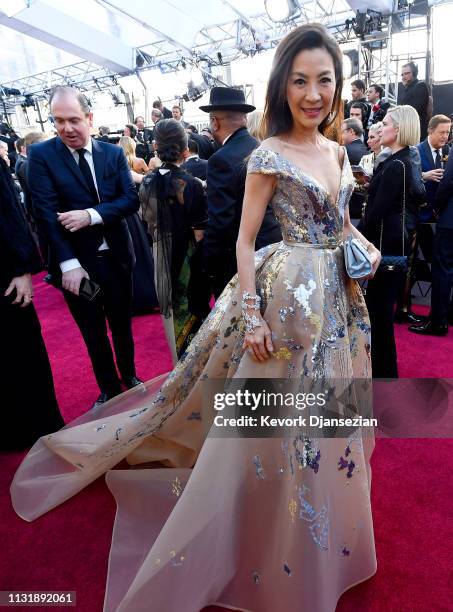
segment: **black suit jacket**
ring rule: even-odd
[[[244,127],[239,129],[230,136],[226,143],[213,154],[208,161],[207,182],[208,216],[208,223],[205,232],[203,251],[208,272],[215,274],[219,270],[229,269],[225,274],[235,273],[236,269],[235,245],[237,240],[241,216],[247,170],[247,162],[251,152],[259,145],[258,141],[249,134],[248,129]],[[268,206],[255,245],[258,250],[267,245],[281,240],[281,234],[280,227],[270,207]]]
[[[425,82],[414,79],[407,87],[401,86],[399,90],[398,105],[411,105],[417,112],[420,119],[421,140],[425,139],[427,135],[427,128],[429,120],[428,113],[428,109],[430,92],[428,86]]]
[[[439,184],[435,198],[435,208],[439,215],[437,225],[438,228],[453,229],[453,153],[451,149],[446,166],[444,169],[444,174]]]
[[[351,143],[345,146],[350,164],[353,165],[358,165],[364,155],[368,154],[368,150],[364,144],[359,138]],[[349,202],[349,207],[350,217],[354,219],[358,219],[362,217],[362,211],[365,198],[363,194],[353,192]]]
[[[371,111],[373,114],[371,119],[371,123],[374,124],[379,122],[383,120],[387,112],[390,107],[390,103],[380,100],[378,107],[373,113],[373,109],[372,111],[374,104],[371,108],[370,117],[371,115]]]
[[[189,138],[196,142],[198,146],[198,153],[200,158],[204,160],[208,160],[215,151],[216,150],[215,143],[204,136],[199,134],[191,134]]]
[[[383,227],[382,252],[386,255],[401,255],[403,234],[402,218],[404,185],[403,180],[405,175],[406,181],[405,185],[406,193],[406,211],[410,204],[411,190],[411,163],[409,146],[393,154],[378,165],[370,182],[368,193],[368,200],[364,217],[357,228],[379,249],[380,245],[381,223],[384,223]],[[406,239],[405,244],[406,253],[409,246]],[[405,170],[400,162],[404,164]]]
[[[207,167],[208,163],[207,160],[201,159],[198,157],[191,157],[180,167],[189,173],[193,176],[198,178],[206,182],[207,176]]]
[[[138,197],[131,176],[124,153],[120,147],[92,139],[93,159],[100,202],[95,202],[87,184],[73,156],[61,139],[59,137],[30,146],[28,151],[27,177],[33,201],[33,207],[38,221],[49,243],[53,274],[60,275],[59,263],[76,257],[87,272],[94,270],[98,248],[104,236],[113,255],[125,271],[131,271],[134,261],[134,257],[131,239],[124,217],[137,212],[139,205]],[[104,224],[90,226],[72,233],[64,229],[57,219],[57,213],[86,208],[95,208],[102,218]]]

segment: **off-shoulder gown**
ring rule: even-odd
[[[374,441],[357,430],[350,438],[302,440],[298,434],[288,438],[209,437],[215,414],[212,406],[202,401],[203,381],[215,378],[273,378],[306,381],[324,378],[370,380],[370,323],[358,283],[347,278],[341,245],[344,213],[354,186],[347,156],[343,163],[339,192],[334,202],[323,186],[285,157],[261,146],[250,157],[247,171],[277,176],[272,206],[281,225],[283,241],[256,252],[256,287],[262,298],[262,312],[273,333],[274,354],[266,363],[256,363],[242,347],[245,332],[237,276],[230,281],[187,351],[171,372],[116,397],[96,412],[88,412],[58,432],[41,438],[32,448],[16,474],[11,488],[15,511],[28,522],[52,509],[104,473],[119,506],[114,526],[104,609],[135,612],[197,612],[209,604],[255,612],[333,612],[341,593],[376,573],[376,561],[370,499],[371,474],[369,463]],[[134,469],[111,469],[125,458]]]

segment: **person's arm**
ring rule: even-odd
[[[236,251],[241,301],[248,306],[244,310],[245,315],[249,318],[252,327],[257,324],[253,330],[245,334],[244,348],[248,348],[255,360],[262,362],[269,358],[273,348],[271,332],[267,324],[262,317],[259,308],[259,301],[256,297],[255,262],[254,255],[255,241],[263,220],[267,206],[272,198],[276,183],[276,177],[271,175],[249,173],[246,180],[241,221],[238,238],[236,245]]]
[[[364,247],[369,253],[372,266],[372,273],[368,276],[360,280],[365,280],[374,276],[381,261],[381,253],[373,244],[366,239],[363,235],[351,222],[348,207],[346,207],[344,214],[343,237],[346,239],[350,234],[361,242]]]
[[[436,195],[435,199],[434,208],[438,211],[446,204],[449,199],[453,197],[453,150],[449,156],[446,168],[445,168],[443,176],[439,184]]]
[[[78,260],[68,235],[58,220],[57,214],[62,208],[60,203],[58,194],[53,183],[49,170],[42,153],[32,146],[28,148],[27,167],[27,180],[33,201],[33,206],[36,217],[49,243],[52,252],[58,263],[64,262],[70,260]]]
[[[234,234],[236,215],[236,183],[235,176],[237,171],[221,156],[212,156],[208,163],[207,195],[209,220],[205,232],[203,251],[208,270],[213,271],[223,262],[225,253],[225,246],[235,242],[232,238]]]
[[[192,196],[191,204],[189,212],[189,216],[191,227],[193,228],[196,239],[198,241],[204,237],[204,230],[206,226],[208,218],[207,209],[207,202],[205,193],[202,182],[200,179],[194,177],[191,182]]]

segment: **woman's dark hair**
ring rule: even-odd
[[[295,58],[302,50],[325,49],[332,58],[334,66],[336,86],[331,112],[322,122],[319,127],[320,132],[327,135],[326,132],[332,130],[338,135],[341,133],[342,105],[341,95],[343,82],[343,68],[341,52],[337,43],[334,38],[330,36],[326,28],[320,24],[305,24],[293,30],[281,41],[276,50],[267,89],[263,121],[265,138],[283,133],[291,129],[293,122],[293,118],[287,100],[286,92],[288,79]]]
[[[179,160],[183,152],[187,149],[188,141],[187,133],[181,123],[173,119],[161,119],[156,125],[154,129],[154,138],[156,142],[157,153],[160,161],[173,163]]]
[[[137,133],[137,129],[135,125],[131,124],[125,124],[125,128],[126,126],[130,131],[130,137],[134,139],[136,137]]]

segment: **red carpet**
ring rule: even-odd
[[[344,593],[336,612],[420,612],[453,610],[453,589],[451,509],[453,462],[453,440],[384,440],[378,441],[372,460],[373,474],[372,500],[379,571],[374,578]],[[0,475],[0,539],[2,550],[0,561],[0,590],[48,590],[77,591],[77,612],[101,612],[108,555],[115,506],[102,478],[63,505],[31,524],[25,523],[13,513],[9,498],[9,485],[23,453],[3,454]],[[98,392],[83,343],[58,291],[38,280],[35,290],[35,299],[52,365],[59,403],[65,420],[71,420],[90,406]],[[453,332],[447,338],[425,338],[408,333],[405,326],[396,326],[400,373],[401,377],[452,377]],[[171,364],[158,314],[135,318],[136,358],[138,374],[146,380],[170,369]]]

